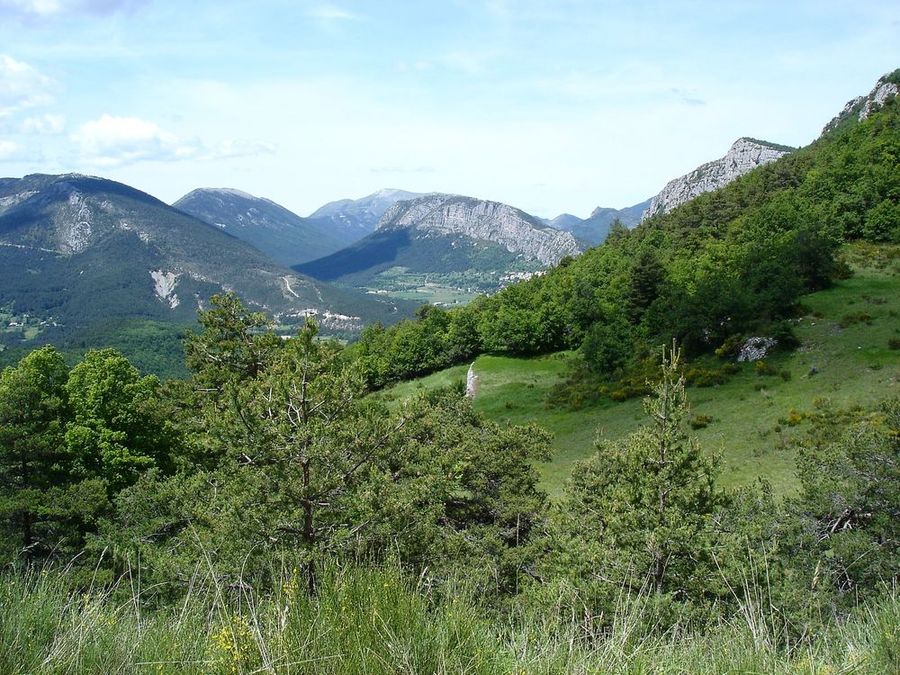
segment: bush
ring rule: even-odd
[[[779,371],[775,368],[766,363],[764,360],[760,360],[754,363],[754,372],[759,376],[775,376],[779,374]]]
[[[710,415],[698,414],[692,417],[689,421],[690,427],[695,430],[705,428],[711,423],[712,423],[713,419]]]
[[[723,384],[728,381],[729,377],[739,372],[739,368],[735,364],[729,363],[720,368],[710,369],[699,367],[691,367],[684,372],[684,376],[686,384],[699,387],[706,387]]]
[[[802,421],[808,417],[807,413],[800,412],[793,408],[791,408],[786,416],[778,419],[779,423],[791,427],[799,425]]]
[[[841,328],[847,328],[850,326],[860,323],[864,323],[867,325],[871,325],[874,319],[871,315],[865,312],[858,312],[844,315],[838,323]]]

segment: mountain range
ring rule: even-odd
[[[156,321],[174,325],[190,325],[214,293],[236,290],[249,307],[270,313],[281,325],[301,324],[307,315],[318,318],[326,331],[342,334],[356,332],[364,322],[375,320],[389,321],[412,311],[412,305],[334,288],[281,266],[255,248],[222,230],[184,213],[143,192],[114,181],[74,174],[58,176],[37,174],[18,179],[0,179],[0,307],[5,323],[0,342],[8,346],[24,342],[90,343],[86,336],[104,332],[103,327],[123,321]]]
[[[614,222],[618,221],[624,226],[630,228],[636,226],[641,220],[644,213],[652,201],[648,199],[638,204],[620,209],[605,207],[597,207],[585,220],[571,214],[562,214],[551,220],[545,221],[549,226],[572,233],[576,239],[589,246],[594,246],[603,242],[607,237]]]
[[[400,296],[425,284],[472,293],[496,290],[506,281],[532,274],[555,264],[565,256],[577,255],[582,249],[572,235],[546,225],[537,218],[506,204],[450,194],[429,194],[411,200],[398,202],[385,212],[374,232],[347,248],[319,260],[296,266],[296,270],[323,281],[331,281]]]
[[[173,204],[175,208],[216,227],[252,245],[280,264],[288,266],[325,256],[353,242],[355,238],[347,232],[332,227],[331,223],[301,217],[276,203],[238,190],[229,189],[201,188],[192,191]]]
[[[633,228],[643,219],[671,211],[697,195],[713,190],[756,168],[791,152],[793,148],[742,137],[721,157],[669,182],[653,199],[622,209],[598,208],[585,220],[567,213],[545,221],[506,204],[459,195],[384,189],[362,198],[333,201],[304,218],[267,199],[231,189],[200,188],[189,193],[172,206],[119,182],[76,174],[0,178],[0,353],[48,342],[79,349],[111,342],[132,330],[150,352],[172,348],[172,340],[147,345],[147,325],[170,338],[195,322],[197,309],[207,307],[211,294],[235,290],[250,308],[268,312],[286,332],[309,316],[316,316],[326,333],[351,337],[368,321],[390,322],[409,315],[423,301],[454,305],[536,274],[605,239],[614,220]],[[852,99],[824,130],[830,131],[850,120],[864,119],[898,91],[897,75],[882,77],[868,95]]]
[[[395,189],[383,189],[360,199],[344,199],[328,203],[318,209],[309,216],[310,220],[326,221],[332,223],[335,228],[340,228],[347,232],[357,240],[369,234],[375,230],[385,212],[396,203],[413,199],[423,196],[424,194]]]

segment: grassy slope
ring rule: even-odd
[[[803,346],[793,353],[780,354],[766,361],[773,367],[791,372],[790,380],[755,375],[752,365],[743,365],[741,372],[723,386],[688,389],[693,412],[715,418],[707,428],[694,431],[704,449],[723,454],[722,483],[729,486],[751,483],[757,477],[767,478],[779,494],[788,494],[795,488],[794,459],[789,440],[806,433],[806,422],[792,427],[778,422],[792,410],[811,411],[817,398],[826,398],[835,406],[870,405],[899,391],[900,351],[888,349],[889,338],[900,338],[900,281],[897,261],[881,265],[861,260],[857,250],[853,261],[856,273],[851,279],[838,282],[832,289],[807,296],[803,301],[808,311],[795,328]],[[475,362],[481,385],[475,406],[491,418],[515,423],[536,422],[554,432],[555,458],[541,469],[545,486],[552,494],[558,494],[575,461],[590,456],[597,433],[613,440],[631,431],[643,421],[641,401],[609,402],[579,410],[549,409],[544,404],[550,389],[563,378],[571,354],[562,353],[531,359],[483,356]],[[464,379],[468,368],[461,365],[419,380],[398,385],[383,395],[397,401],[422,389],[440,386]],[[872,316],[871,326],[861,322],[842,328],[838,324],[845,315],[863,312]],[[814,365],[818,374],[808,375]]]

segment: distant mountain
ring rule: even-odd
[[[790,147],[745,137],[739,139],[733,144],[724,157],[707,163],[680,177],[672,180],[652,200],[642,219],[668,212],[699,195],[720,188],[757,167],[776,160],[795,149]]]
[[[279,263],[286,265],[298,264],[322,257],[341,249],[359,238],[349,235],[344,228],[336,228],[327,220],[303,218],[272,201],[232,189],[201,188],[191,191],[172,205],[177,209],[217,227],[240,239],[249,243]]]
[[[567,213],[563,213],[552,219],[540,219],[545,224],[558,230],[570,231],[572,227],[576,226],[584,220],[572,214]]]
[[[414,199],[424,195],[417,193],[394,189],[383,189],[368,196],[358,199],[347,199],[331,202],[321,207],[308,217],[312,220],[330,222],[337,232],[342,233],[354,241],[360,239],[374,231],[385,212],[397,202]]]
[[[0,346],[12,347],[46,341],[69,345],[105,343],[114,324],[124,321],[149,321],[183,325],[194,324],[197,309],[207,306],[210,295],[234,289],[251,308],[266,311],[284,325],[297,325],[308,315],[317,316],[326,331],[343,333],[357,331],[365,320],[388,319],[410,309],[409,305],[330,287],[278,265],[252,246],[133,188],[106,179],[73,175],[32,175],[19,179],[0,179],[0,322],[0,327],[11,329],[0,333]]]
[[[860,96],[850,100],[839,114],[828,123],[823,129],[822,134],[826,134],[849,120],[864,120],[873,112],[881,107],[889,98],[894,97],[900,92],[900,70],[896,70],[891,73],[885,75],[880,78],[868,95]]]
[[[399,202],[385,212],[376,231],[347,248],[324,258],[294,268],[300,272],[322,280],[332,280],[382,291],[403,291],[405,281],[414,280],[416,284],[426,275],[425,283],[453,285],[459,290],[482,291],[494,290],[508,280],[529,275],[555,264],[564,256],[578,254],[581,249],[572,235],[547,226],[537,218],[508,205],[456,195],[432,194],[409,201]]]
[[[586,220],[570,214],[563,214],[547,222],[550,226],[572,233],[575,238],[588,245],[593,246],[602,243],[607,237],[613,222],[618,219],[625,227],[633,227],[639,223],[651,200],[649,199],[636,205],[619,209],[604,207],[597,207]]]

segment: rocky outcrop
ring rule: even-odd
[[[573,235],[545,225],[538,219],[520,210],[505,204],[455,195],[433,194],[410,201],[399,202],[390,208],[384,215],[379,225],[379,231],[411,228],[421,232],[442,235],[460,235],[476,240],[489,241],[501,245],[509,251],[548,266],[558,263],[563,257],[580,253],[580,249]]]
[[[894,71],[893,73],[882,76],[868,95],[856,97],[847,102],[842,111],[823,128],[822,134],[826,134],[839,126],[846,121],[854,118],[860,121],[867,119],[871,114],[882,106],[890,97],[896,97],[900,89],[897,84],[900,79],[900,71]]]
[[[702,194],[722,187],[759,166],[772,162],[792,151],[792,148],[749,138],[740,138],[731,147],[724,157],[705,164],[685,175],[670,181],[659,194],[654,197],[643,216],[643,221],[653,216],[663,214]]]
[[[166,272],[162,270],[150,270],[150,275],[154,283],[154,291],[157,297],[162,301],[168,304],[171,309],[179,307],[180,301],[175,291],[179,274],[172,272]]]
[[[741,346],[737,360],[740,362],[752,362],[765,358],[769,351],[777,345],[777,339],[769,337],[749,337]]]

